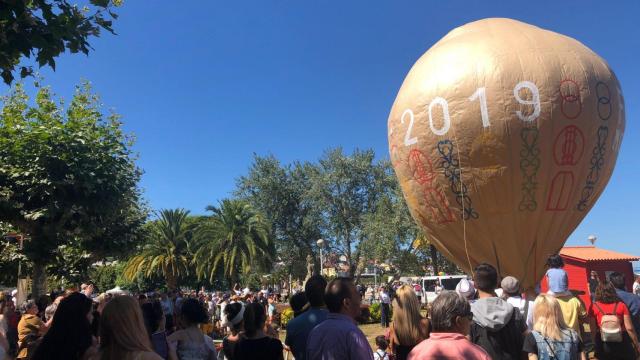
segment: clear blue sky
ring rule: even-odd
[[[253,153],[273,154],[284,162],[317,159],[327,147],[343,146],[348,152],[357,147],[374,149],[381,156],[387,156],[386,123],[388,112],[403,78],[417,58],[450,30],[471,21],[489,17],[510,17],[574,37],[604,57],[620,78],[626,101],[627,127],[617,166],[606,191],[569,240],[569,244],[586,244],[588,234],[597,234],[599,246],[640,255],[639,217],[634,204],[640,199],[640,140],[638,122],[640,95],[640,2],[585,1],[579,2],[536,1],[267,1],[129,1],[117,12],[121,15],[114,25],[118,36],[105,35],[91,42],[96,50],[89,55],[64,56],[57,61],[57,71],[42,70],[45,80],[58,94],[68,98],[81,78],[90,79],[106,104],[124,116],[126,130],[136,134],[146,198],[154,208],[183,207],[202,214],[205,206],[230,195],[236,178],[246,172]]]

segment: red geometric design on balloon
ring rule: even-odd
[[[580,97],[580,88],[577,82],[569,79],[566,79],[560,82],[559,90],[561,99],[561,104],[560,109],[564,116],[568,119],[576,119],[580,114],[582,110],[582,105]],[[570,106],[566,104],[575,104]]]
[[[455,221],[454,220],[454,216],[450,208],[442,190],[427,187],[423,188],[425,200],[431,211],[432,218],[438,223],[441,224]]]
[[[436,176],[431,162],[427,156],[417,149],[410,150],[408,162],[410,170],[413,174],[414,179],[421,185],[425,202],[430,211],[432,220],[440,224],[454,221],[454,217],[447,200],[442,190],[434,187],[432,183]]]
[[[557,165],[564,166],[572,166],[577,164],[583,155],[585,142],[583,132],[576,126],[570,125],[563,128],[557,136],[554,143],[554,160]]]
[[[563,211],[568,208],[571,192],[574,182],[574,176],[572,171],[560,171],[555,176],[552,181],[547,203],[546,210],[551,211]]]
[[[428,157],[423,153],[416,149],[410,151],[408,160],[410,169],[413,174],[413,177],[419,184],[424,185],[426,184],[431,185],[431,184],[435,178],[436,174],[434,173],[432,164]]]

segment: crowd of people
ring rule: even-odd
[[[473,280],[462,279],[457,285],[456,291],[442,290],[428,308],[426,315],[421,310],[421,302],[414,287],[408,284],[391,288],[391,296],[385,287],[380,288],[378,298],[381,303],[382,313],[391,312],[392,316],[387,333],[375,338],[375,349],[371,348],[363,332],[358,328],[356,320],[360,314],[360,305],[363,298],[370,299],[370,295],[362,296],[349,279],[335,279],[325,286],[324,278],[314,277],[308,281],[304,294],[307,298],[307,305],[295,297],[290,300],[297,314],[287,327],[286,345],[292,349],[296,359],[373,359],[377,360],[466,359],[530,359],[585,360],[588,344],[597,359],[636,359],[640,354],[636,329],[640,329],[640,276],[635,280],[632,292],[627,291],[624,274],[610,272],[605,280],[595,273],[591,283],[591,304],[587,309],[582,301],[569,290],[567,276],[561,256],[555,255],[549,258],[546,276],[549,291],[544,293],[530,289],[525,292],[516,278],[510,275],[500,279],[497,270],[491,264],[480,264],[473,270]],[[388,321],[384,318],[381,322],[386,329]],[[391,310],[385,304],[391,303]]]
[[[322,360],[331,359],[374,360],[469,359],[552,359],[583,360],[591,346],[597,359],[636,359],[640,353],[636,329],[640,329],[640,278],[636,279],[631,292],[627,291],[624,274],[612,272],[604,279],[593,273],[590,280],[591,302],[588,308],[569,290],[567,273],[559,256],[551,256],[546,276],[549,292],[523,291],[517,278],[508,275],[501,279],[491,264],[480,264],[474,269],[472,279],[461,279],[454,291],[444,290],[424,309],[415,287],[410,284],[379,288],[375,296],[386,319],[381,320],[384,333],[376,337],[373,349],[357,322],[370,295],[347,278],[337,278],[330,281],[319,275],[312,276],[301,289],[287,298],[295,316],[287,323],[284,344],[280,341],[276,305],[281,297],[266,288],[256,292],[236,287],[226,292],[170,292],[136,295],[94,295],[90,284],[21,303],[17,312],[14,294],[0,293],[0,359],[169,359],[176,360],[251,359],[282,360],[288,353],[296,359]]]

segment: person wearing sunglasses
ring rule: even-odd
[[[477,360],[487,360],[491,359],[487,352],[467,339],[473,318],[470,305],[466,299],[454,291],[444,291],[431,303],[431,330],[430,337],[415,346],[408,356],[408,360],[418,360],[439,358]]]

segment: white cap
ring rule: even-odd
[[[464,298],[468,299],[472,298],[475,293],[476,289],[475,289],[473,281],[470,281],[466,279],[462,279],[457,285],[455,291],[459,294],[463,296]]]

